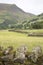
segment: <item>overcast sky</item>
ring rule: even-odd
[[[25,12],[29,12],[37,15],[38,14],[43,13],[43,0],[0,0],[0,3],[8,3],[15,4],[20,8],[24,10]]]

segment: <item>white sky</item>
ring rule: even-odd
[[[0,3],[6,3],[15,4],[20,8],[24,10],[26,12],[32,13],[37,15],[38,14],[43,13],[43,0],[0,0]]]

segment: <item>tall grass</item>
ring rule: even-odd
[[[2,31],[0,31],[0,45],[4,47],[5,48],[9,46],[13,46],[14,48],[15,49],[21,45],[25,44],[28,48],[29,51],[31,51],[34,46],[38,46],[37,45],[42,47],[42,51],[43,49],[43,37],[28,37],[27,34],[25,34],[14,32]]]

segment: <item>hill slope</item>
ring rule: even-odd
[[[0,29],[6,29],[10,28],[21,29],[43,29],[43,13],[39,15],[36,16],[30,13],[27,13],[25,12],[14,4],[2,4],[1,2],[0,7]]]
[[[25,12],[14,4],[4,4],[0,3],[0,28],[6,28],[6,26],[9,27],[7,26],[13,25],[14,26],[16,24],[21,23],[26,20],[28,20],[33,17],[36,16],[30,13],[27,13]]]
[[[32,19],[27,22],[24,22],[25,29],[43,29],[43,13],[39,15],[38,15]]]

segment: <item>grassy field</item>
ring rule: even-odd
[[[4,46],[4,48],[8,47],[9,46],[13,46],[14,48],[15,49],[21,45],[25,44],[28,48],[29,50],[30,52],[34,46],[38,46],[37,45],[42,47],[43,50],[43,37],[28,37],[27,34],[25,34],[14,32],[10,32],[6,30],[7,31],[2,30],[4,31],[0,31],[0,45],[3,46]]]

